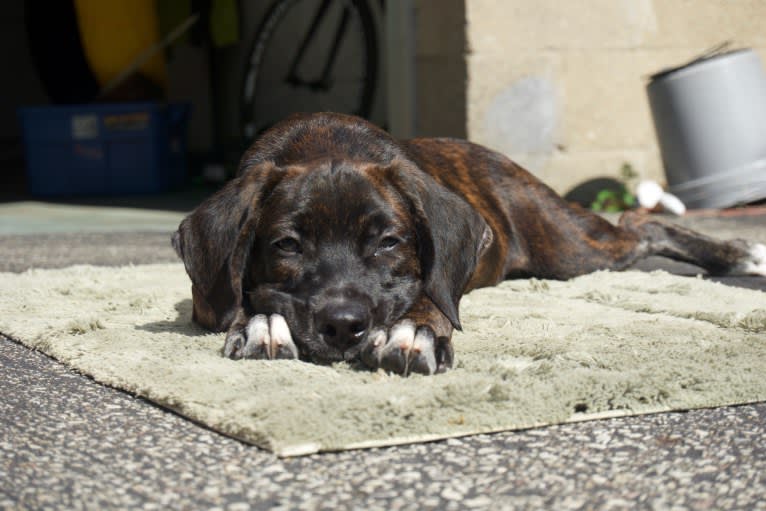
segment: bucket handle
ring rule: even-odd
[[[648,79],[652,81],[656,80],[666,75],[680,70],[706,60],[719,56],[728,52],[732,45],[732,40],[727,40],[709,48],[699,55],[684,64],[670,68],[667,68],[660,71],[649,76]]]

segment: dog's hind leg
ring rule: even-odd
[[[740,239],[724,241],[718,240],[680,226],[660,221],[648,215],[627,211],[620,219],[618,228],[636,235],[639,241],[635,248],[635,260],[652,255],[662,256],[699,266],[712,275],[759,275],[766,276],[766,245],[746,241]]]
[[[517,238],[522,241],[515,250],[524,257],[512,257],[507,267],[506,278],[530,277],[566,279],[599,270],[624,270],[640,260],[650,256],[662,256],[699,266],[712,275],[766,275],[766,245],[740,240],[722,241],[639,212],[631,211],[624,213],[617,226],[591,212],[577,208],[563,207],[549,210],[539,209],[540,214],[532,217],[534,221],[526,221]]]

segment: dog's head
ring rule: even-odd
[[[270,162],[257,163],[211,198],[182,222],[173,242],[193,282],[194,319],[214,331],[226,329],[241,306],[250,314],[282,314],[286,319],[302,359],[325,363],[358,358],[371,329],[388,328],[406,313],[423,292],[458,329],[458,302],[476,265],[487,224],[466,202],[438,184],[407,159],[396,159],[385,165],[345,160],[321,159],[294,165],[278,166]]]

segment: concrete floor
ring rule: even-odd
[[[590,422],[407,446],[285,459],[215,433],[123,392],[104,387],[9,339],[0,340],[0,509],[469,509],[766,509],[766,403]],[[168,241],[178,213],[63,209],[26,204],[0,206],[0,271],[20,271],[32,267],[59,267],[74,263],[133,264],[176,260]],[[745,237],[766,242],[766,215],[727,218],[698,216],[682,219],[683,224],[723,237]],[[653,259],[641,264],[643,269],[662,267],[687,275],[698,270]],[[766,289],[766,278],[724,279],[727,284]],[[18,212],[30,207],[38,213],[26,215]]]
[[[8,235],[21,234],[25,235],[87,232],[91,233],[106,232],[129,232],[133,231],[168,232],[175,231],[184,213],[169,211],[140,209],[136,208],[59,204],[34,201],[0,203],[0,235]]]

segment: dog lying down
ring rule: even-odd
[[[514,278],[565,279],[602,269],[620,270],[649,255],[664,256],[698,265],[712,274],[766,274],[766,246],[740,240],[721,241],[632,212],[624,213],[617,227],[591,212],[569,205],[545,185],[501,154],[459,139],[427,138],[399,141],[362,119],[338,113],[296,115],[272,127],[251,146],[241,160],[239,175],[183,220],[172,241],[192,281],[193,320],[212,331],[227,331],[223,354],[229,358],[296,359],[319,363],[350,361],[404,375],[414,372],[432,374],[447,370],[453,363],[452,331],[461,327],[457,308],[463,293]]]

